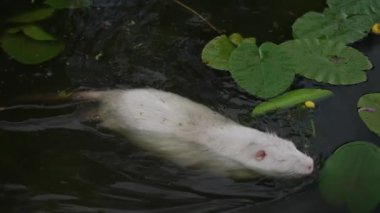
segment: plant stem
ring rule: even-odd
[[[195,15],[203,21],[211,28],[216,32],[219,34],[223,34],[221,33],[224,32],[218,29],[212,24],[204,17],[196,11],[188,6],[182,2],[178,0],[173,0],[173,2],[174,2],[182,7],[186,9]]]

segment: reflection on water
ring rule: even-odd
[[[277,180],[261,178],[256,180],[239,182],[207,173],[207,171],[184,169],[133,146],[125,139],[113,133],[100,130],[93,124],[82,124],[80,116],[81,108],[69,104],[49,106],[35,105],[0,111],[0,210],[7,212],[147,212],[154,211],[181,212],[243,212],[247,211],[266,212],[310,212],[333,211],[319,197],[316,181],[317,175],[297,180]],[[106,0],[95,0],[90,8],[72,11],[64,10],[40,24],[66,41],[66,51],[55,60],[41,65],[28,66],[17,64],[0,52],[0,98],[5,101],[17,96],[39,93],[49,93],[67,89],[88,88],[104,89],[117,88],[152,87],[175,92],[204,104],[235,120],[260,129],[273,131],[284,137],[294,140],[300,148],[309,152],[317,159],[327,155],[347,139],[352,140],[358,138],[379,141],[374,136],[369,134],[357,118],[349,118],[347,110],[341,104],[351,101],[348,93],[357,95],[368,88],[380,89],[372,81],[363,85],[336,89],[340,98],[330,100],[316,111],[317,136],[310,147],[307,115],[297,115],[287,112],[254,120],[247,115],[251,107],[258,101],[240,90],[227,74],[207,68],[200,60],[200,52],[204,44],[216,35],[213,31],[187,11],[170,1]],[[308,2],[298,0],[286,1],[211,0],[207,1],[185,1],[220,28],[229,33],[238,32],[248,36],[255,35],[259,42],[267,41],[280,42],[291,38],[291,25],[296,18],[308,10],[321,10],[324,6],[324,0]],[[1,18],[26,8],[30,1],[26,1],[22,4],[7,0],[0,3]],[[344,121],[348,126],[331,133],[332,123],[339,127],[338,121],[329,120],[335,117]],[[362,44],[361,48],[373,57],[380,54],[369,48],[370,44]],[[306,80],[296,80],[295,87],[301,87],[312,82]],[[355,93],[346,92],[355,88]],[[0,23],[3,29],[7,23]]]

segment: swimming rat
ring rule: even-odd
[[[175,94],[154,89],[132,89],[128,90],[88,91],[73,93],[72,100],[91,100],[100,102],[96,112],[101,127],[120,133],[136,145],[148,150],[184,166],[201,166],[212,170],[216,172],[237,177],[241,176],[248,177],[258,174],[273,177],[299,177],[311,174],[313,170],[313,159],[299,151],[292,142],[278,137],[273,134],[267,133],[241,125],[213,111],[205,106]]]

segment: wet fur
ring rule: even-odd
[[[135,89],[126,91],[118,90],[94,92],[83,92],[75,94],[73,98],[80,100],[92,99],[100,102],[97,114],[102,127],[115,131],[123,135],[135,144],[186,167],[200,167],[237,178],[248,178],[256,176],[257,172],[271,176],[282,176],[285,174],[268,171],[255,171],[247,167],[245,161],[252,160],[250,151],[258,146],[269,147],[278,151],[279,156],[283,151],[290,152],[295,149],[293,144],[284,141],[273,134],[263,132],[243,126],[221,115],[198,103],[174,94],[153,89]],[[290,176],[297,174],[289,167],[285,175]],[[301,155],[297,150],[294,155]],[[282,164],[281,159],[276,164]]]

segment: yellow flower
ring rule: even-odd
[[[307,107],[305,108],[314,109],[315,107],[315,103],[312,101],[307,101],[303,104]]]
[[[372,33],[379,35],[380,35],[380,23],[375,23],[372,27]]]

